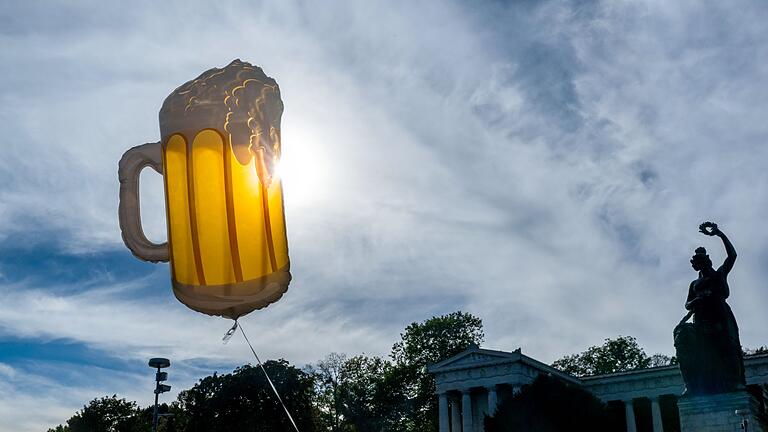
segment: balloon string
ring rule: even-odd
[[[293,426],[296,432],[300,432],[294,420],[279,394],[262,363],[249,340],[243,329],[242,325],[238,325],[238,321],[235,321],[235,325],[230,330],[234,334],[234,330],[238,327],[243,335],[251,351],[255,357],[259,366],[263,372],[275,395],[282,406],[285,412]]]

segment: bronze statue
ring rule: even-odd
[[[685,307],[689,312],[674,330],[674,340],[680,368],[686,387],[686,393],[694,395],[723,393],[743,389],[745,385],[743,358],[736,320],[726,300],[730,294],[727,277],[735,262],[737,254],[731,242],[715,223],[705,222],[699,226],[699,231],[705,235],[721,237],[728,255],[723,264],[715,271],[704,247],[698,247],[690,261],[693,269],[699,272],[699,277],[691,282]],[[693,315],[693,323],[686,322]]]

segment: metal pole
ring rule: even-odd
[[[153,415],[153,419],[152,432],[156,432],[157,431],[158,419],[158,400],[159,394],[157,390],[157,384],[158,382],[156,380],[155,398]],[[159,366],[157,369],[157,373],[159,374],[160,370]]]
[[[152,432],[157,432],[158,420],[158,404],[159,394],[170,390],[172,387],[165,385],[161,385],[160,382],[167,380],[167,373],[161,373],[161,369],[170,366],[170,361],[165,358],[153,358],[149,360],[149,366],[156,369],[155,382],[156,380],[156,386],[154,391],[155,395],[155,400],[153,414]]]
[[[741,429],[745,432],[749,431],[748,430],[748,426],[749,422],[748,417],[750,413],[750,411],[746,409],[741,409],[743,410],[737,410],[736,409],[735,414],[740,416],[741,418],[741,424],[740,422]]]

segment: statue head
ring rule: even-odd
[[[704,270],[708,268],[712,268],[712,263],[704,247],[698,247],[695,252],[690,261],[692,266],[694,270],[699,271]]]

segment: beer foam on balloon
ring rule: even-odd
[[[257,157],[260,178],[268,184],[274,172],[275,166],[280,156],[280,124],[283,107],[279,87],[274,79],[267,76],[261,68],[237,59],[223,68],[213,68],[177,88],[165,99],[159,114],[161,134],[164,143],[172,134],[181,133],[190,142],[198,132],[204,129],[215,129],[228,138],[237,160],[244,165],[249,164],[253,156]]]

